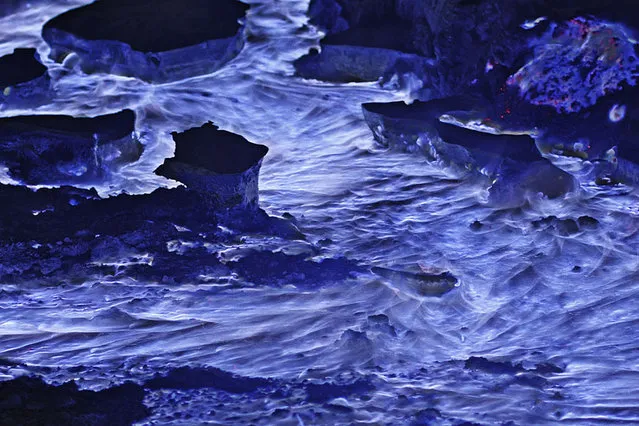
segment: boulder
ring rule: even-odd
[[[236,0],[223,0],[212,2],[205,0],[185,0],[178,3],[167,0],[142,0],[133,2],[126,0],[98,0],[93,3],[67,12],[54,18],[44,25],[42,36],[51,47],[51,58],[60,62],[70,53],[76,53],[80,59],[81,67],[85,72],[102,72],[134,77],[151,82],[165,82],[213,72],[235,57],[243,47],[244,40],[243,29],[238,21],[245,15],[248,6]]]
[[[198,193],[213,210],[235,207],[254,209],[258,208],[258,178],[262,160],[268,151],[266,146],[252,143],[240,136],[229,132],[220,130],[211,122],[198,128],[194,128],[181,133],[172,133],[176,148],[174,157],[166,160],[155,172],[160,175],[181,182],[191,191]]]

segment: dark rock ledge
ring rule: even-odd
[[[540,154],[532,137],[524,131],[518,132],[509,132],[492,123],[481,123],[485,128],[473,129],[441,121],[446,112],[454,111],[455,116],[482,116],[471,98],[448,98],[426,102],[417,101],[409,105],[402,102],[388,103],[369,103],[362,106],[365,118],[375,138],[381,145],[404,151],[420,152],[432,161],[466,175],[489,178],[491,201],[501,205],[518,205],[524,201],[529,193],[541,193],[550,198],[560,197],[577,188],[575,178],[552,164]]]
[[[169,0],[98,0],[93,3],[70,11],[54,18],[45,24],[42,34],[45,41],[52,47],[50,57],[59,62],[71,53],[77,54],[81,62],[81,67],[86,73],[101,72],[133,77],[152,82],[165,82],[213,72],[235,57],[243,47],[244,41],[243,29],[238,20],[244,17],[248,6],[236,0],[222,0],[213,2],[206,0],[185,0],[177,3]]]
[[[149,411],[143,404],[145,393],[141,386],[129,383],[96,392],[79,390],[75,382],[68,382],[59,386],[50,385],[38,378],[23,376],[10,381],[0,382],[0,425],[43,426],[56,426],[60,425],[77,426],[85,425],[98,426],[118,426],[129,425],[148,416]]]
[[[135,113],[129,109],[118,113],[91,118],[78,118],[67,116],[41,115],[37,116],[19,116],[0,119],[0,163],[5,167],[10,178],[22,184],[33,185],[60,185],[87,184],[100,182],[110,173],[125,165],[137,161],[142,154],[143,146],[134,135]]]
[[[360,7],[354,2],[335,0],[312,0],[309,7],[310,22],[326,32],[326,36],[321,40],[321,51],[313,50],[307,55],[297,60],[294,64],[298,75],[305,78],[336,82],[355,82],[376,81],[398,62],[408,63],[417,68],[428,68],[432,54],[426,44],[422,46],[416,38],[420,31],[419,24],[397,14],[391,2],[368,2]]]
[[[297,72],[301,77],[332,81],[375,81],[381,78],[383,83],[403,86],[411,83],[404,80],[412,74],[417,85],[421,81],[427,92],[439,96],[459,93],[475,79],[484,74],[485,64],[489,61],[510,66],[517,61],[525,45],[525,31],[518,26],[527,19],[535,18],[541,1],[501,0],[462,1],[394,0],[312,0],[308,11],[310,22],[327,33],[321,43],[322,53],[312,52],[295,63]]]

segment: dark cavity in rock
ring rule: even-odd
[[[17,48],[12,54],[6,55],[0,58],[0,88],[4,88],[13,86],[30,81],[43,76],[47,75],[47,68],[38,61],[36,50],[32,48]]]

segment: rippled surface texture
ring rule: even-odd
[[[290,272],[287,265],[258,272],[250,279],[235,276],[213,277],[205,284],[173,284],[168,280],[144,282],[120,273],[87,277],[83,283],[57,282],[0,286],[0,355],[21,367],[0,367],[1,378],[9,379],[29,371],[55,383],[76,380],[81,389],[99,390],[130,380],[148,385],[144,401],[151,414],[138,424],[459,424],[466,421],[482,424],[586,424],[639,422],[639,237],[638,200],[630,187],[586,187],[559,199],[534,199],[520,208],[501,209],[486,203],[486,184],[450,176],[418,154],[379,149],[362,116],[361,103],[401,101],[406,94],[382,88],[376,83],[324,83],[295,77],[292,62],[318,43],[321,33],[307,22],[308,2],[301,0],[250,2],[246,19],[247,43],[237,57],[213,74],[160,85],[104,74],[87,75],[75,68],[46,60],[55,92],[52,101],[34,109],[3,108],[2,117],[23,114],[59,114],[95,116],[130,108],[137,113],[136,129],[145,135],[146,148],[141,161],[116,173],[97,189],[103,197],[121,192],[144,193],[172,183],[151,173],[175,149],[170,134],[209,122],[269,147],[260,174],[260,206],[273,216],[292,215],[307,240],[290,240],[250,233],[209,248],[210,256],[241,257],[252,249],[303,255],[311,260],[338,259],[355,266],[350,273],[331,273],[332,264]],[[83,2],[79,0],[52,4],[41,2],[0,20],[0,55],[10,54],[15,47],[36,47],[44,59],[49,49],[39,36],[43,22]],[[406,271],[450,271],[460,282],[440,298],[424,294],[410,275],[384,276],[371,272],[372,267]],[[220,369],[225,385],[161,386],[149,380],[180,367]],[[196,234],[174,244],[198,243]]]

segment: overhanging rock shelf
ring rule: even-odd
[[[206,0],[183,0],[177,8],[172,0],[98,0],[93,3],[70,11],[54,18],[45,24],[42,33],[44,39],[51,47],[50,58],[60,61],[73,52],[79,57],[82,70],[89,73],[100,72],[139,78],[144,81],[160,83],[210,73],[218,69],[237,55],[244,45],[243,27],[238,21],[244,17],[248,6],[236,0],[221,0],[213,2]]]

